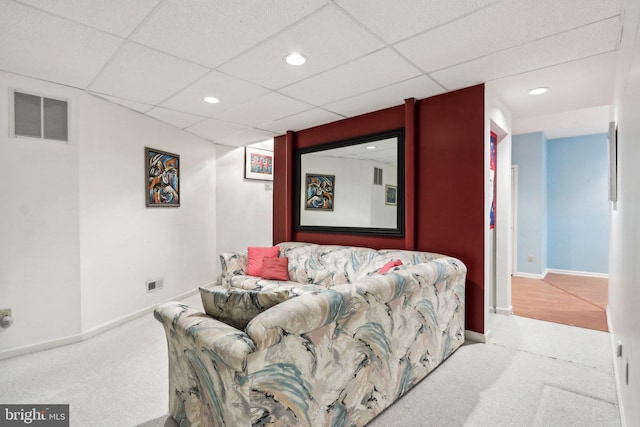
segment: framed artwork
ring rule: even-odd
[[[273,152],[268,150],[250,147],[245,147],[245,169],[244,178],[249,179],[273,181],[273,177],[274,159]]]
[[[305,179],[305,210],[326,211],[333,211],[334,207],[335,175],[327,175],[307,173]]]
[[[396,206],[397,204],[397,186],[389,185],[385,185],[385,204],[387,205],[391,205]]]
[[[151,148],[145,147],[146,207],[180,207],[179,171],[180,167],[179,155],[174,154]]]

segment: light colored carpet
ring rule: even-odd
[[[598,426],[620,426],[609,333],[595,331],[514,316],[488,315],[487,321],[493,335],[487,344],[467,343],[401,399],[371,422],[369,427],[406,426],[450,427],[455,426]],[[168,408],[167,349],[162,326],[149,314],[81,343],[0,361],[0,403],[70,403],[71,426],[116,426],[173,427],[174,423],[166,416]],[[198,294],[183,301],[195,307],[201,307]]]

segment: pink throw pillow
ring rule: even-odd
[[[263,259],[262,272],[261,277],[264,279],[284,281],[289,281],[288,270],[288,258],[284,257],[275,258],[265,257]]]
[[[263,259],[267,257],[271,258],[278,257],[280,248],[278,246],[268,247],[253,247],[249,246],[248,249],[248,264],[247,273],[248,275],[260,277],[262,271]]]
[[[380,268],[378,272],[379,274],[383,274],[386,273],[394,267],[402,265],[402,261],[400,260],[393,260],[395,261],[390,261]]]

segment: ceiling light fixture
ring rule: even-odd
[[[528,92],[529,94],[530,95],[538,95],[543,94],[549,91],[549,88],[547,87],[540,87],[532,89]]]
[[[211,104],[215,104],[220,102],[220,100],[218,98],[210,96],[208,96],[204,98],[204,101]]]
[[[376,148],[376,146],[370,145],[371,146],[367,146],[366,149],[369,150],[375,150]]]
[[[287,63],[294,66],[298,66],[302,65],[306,62],[307,58],[302,55],[298,53],[293,53],[288,55],[283,59],[287,62]]]

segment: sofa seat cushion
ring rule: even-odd
[[[210,316],[222,322],[241,330],[244,330],[249,322],[260,313],[290,298],[290,293],[286,290],[275,290],[271,291],[261,290],[250,290],[235,288],[226,288],[218,286],[211,288],[199,288],[203,306],[206,313]]]
[[[318,292],[327,288],[323,286],[303,284],[291,281],[286,281],[268,280],[246,275],[242,275],[240,276],[234,276],[229,283],[231,289],[235,288],[256,291],[270,292],[287,291],[291,297],[307,293],[311,293]]]

